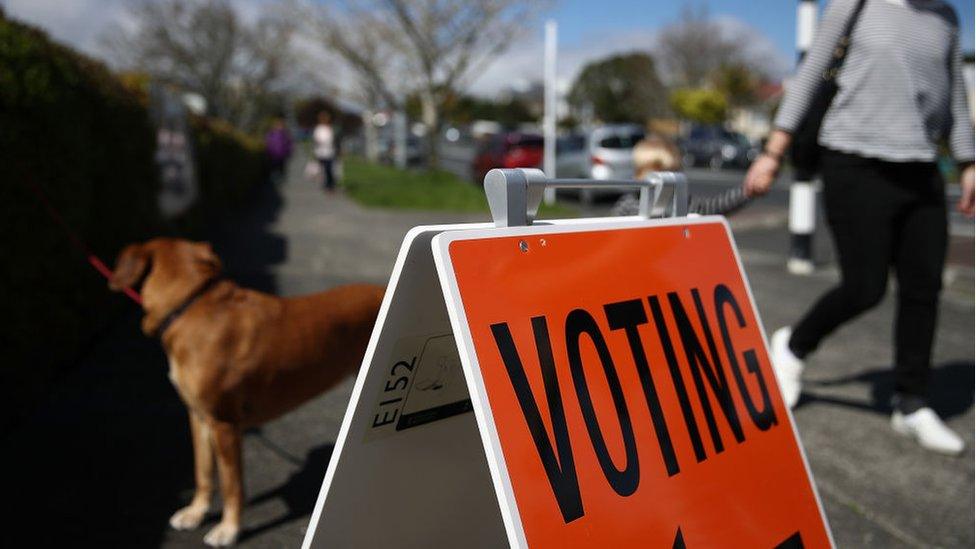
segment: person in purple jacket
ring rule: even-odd
[[[284,176],[286,164],[292,153],[292,139],[283,119],[277,116],[273,121],[271,129],[266,133],[265,140],[266,151],[270,161],[271,167],[271,178],[273,182],[280,181]]]

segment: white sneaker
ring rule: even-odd
[[[907,415],[897,410],[893,413],[891,420],[892,428],[898,433],[915,439],[922,447],[937,452],[949,455],[959,455],[965,447],[963,440],[943,423],[943,422],[931,408],[925,407]]]
[[[787,407],[792,409],[798,402],[801,390],[801,377],[804,366],[803,360],[795,356],[788,346],[792,331],[790,327],[782,327],[774,332],[771,339],[771,362],[783,399]]]

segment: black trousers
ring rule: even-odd
[[[323,182],[325,190],[333,190],[335,187],[335,179],[333,169],[334,160],[331,158],[320,158],[319,161],[323,171]]]
[[[929,375],[947,241],[947,214],[943,180],[935,163],[902,163],[888,162],[827,150],[821,159],[826,214],[839,258],[841,283],[821,297],[794,328],[789,347],[800,358],[815,349],[825,337],[838,327],[879,303],[886,293],[889,268],[893,266],[898,282],[897,304],[894,330],[896,391],[902,395],[925,398]]]

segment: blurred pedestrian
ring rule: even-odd
[[[318,112],[318,123],[313,132],[314,152],[315,157],[320,163],[322,168],[324,189],[330,193],[335,191],[335,187],[334,164],[336,152],[335,141],[335,135],[331,123],[331,116],[329,112],[325,111]]]
[[[635,170],[635,177],[642,180],[653,172],[666,171],[678,171],[682,169],[680,150],[672,141],[657,133],[650,133],[635,145],[632,154]]]
[[[283,179],[288,161],[292,153],[292,138],[283,118],[279,117],[275,117],[272,123],[272,128],[266,133],[265,140],[266,151],[271,164],[271,176],[272,182],[276,183]]]
[[[940,144],[946,143],[961,171],[962,196],[956,208],[973,216],[974,135],[963,78],[959,23],[954,10],[942,0],[832,0],[807,56],[785,94],[763,154],[750,166],[744,186],[748,195],[764,194],[771,186],[794,137],[832,82],[837,89],[823,116],[818,138],[826,217],[833,236],[841,271],[841,284],[824,294],[794,326],[779,329],[771,336],[771,359],[786,403],[793,407],[799,398],[804,359],[835,329],[878,304],[886,293],[889,266],[893,266],[898,282],[895,323],[895,395],[891,426],[928,449],[949,454],[960,454],[965,444],[928,405],[927,394],[932,349],[947,241],[947,217],[944,183],[936,163]]]

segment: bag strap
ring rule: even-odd
[[[859,0],[852,15],[847,22],[845,29],[834,50],[834,57],[830,67],[824,72],[823,77],[826,81],[835,79],[839,71],[845,60],[851,40],[851,36],[862,11],[865,6],[867,0]]]

